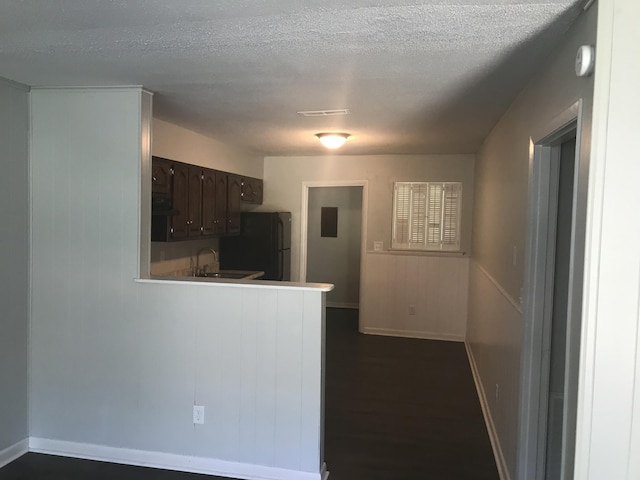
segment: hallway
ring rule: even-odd
[[[325,457],[331,480],[411,480],[416,479],[495,480],[499,478],[466,353],[463,343],[362,335],[357,332],[357,310],[327,308],[326,415]]]

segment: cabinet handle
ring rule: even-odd
[[[154,176],[153,178],[152,176],[153,181],[156,182],[157,180],[158,179]]]

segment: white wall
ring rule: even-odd
[[[0,466],[11,458],[14,452],[4,451],[28,436],[27,405],[28,297],[29,224],[28,179],[28,88],[23,86],[0,79],[0,164],[2,171],[0,178],[0,216],[3,224],[0,245],[0,270],[3,274],[0,283],[1,327],[0,332]]]
[[[530,137],[535,137],[559,115],[580,99],[583,99],[583,123],[580,165],[580,190],[576,195],[584,200],[590,148],[590,132],[593,86],[593,78],[577,78],[574,72],[574,62],[578,45],[595,44],[596,28],[596,9],[592,8],[580,17],[551,57],[513,103],[484,142],[477,156],[472,251],[474,264],[470,278],[469,314],[467,338],[482,388],[486,394],[489,410],[495,429],[499,449],[504,457],[501,465],[511,478],[515,478],[518,414],[519,376],[522,328],[521,290],[523,286],[528,193]]]
[[[593,480],[603,478],[630,480],[640,478],[640,313],[640,218],[636,213],[640,200],[640,164],[639,160],[640,144],[640,96],[637,89],[640,84],[640,30],[638,26],[640,3],[636,0],[611,0],[598,3],[598,37],[593,124],[593,147],[585,280],[585,292],[575,478]]]
[[[362,260],[360,329],[365,332],[367,328],[383,329],[390,334],[436,338],[452,336],[459,337],[459,323],[464,326],[466,315],[466,304],[461,318],[452,319],[453,326],[443,321],[430,319],[426,310],[417,311],[411,319],[399,320],[407,311],[408,305],[389,295],[386,283],[379,278],[389,278],[393,271],[381,271],[367,265],[377,263],[380,253],[372,253],[374,241],[382,241],[385,253],[390,248],[393,184],[397,181],[458,181],[463,183],[462,226],[462,249],[469,252],[471,244],[471,229],[473,201],[474,155],[375,155],[367,156],[277,157],[265,157],[265,203],[260,209],[288,211],[292,212],[292,279],[297,280],[299,276],[301,226],[302,182],[330,182],[363,181],[367,184],[363,210],[366,218],[365,239],[366,251]],[[365,308],[368,301],[375,298],[386,302],[383,311],[396,312],[385,318],[380,317],[378,312]],[[402,265],[412,269],[425,266],[418,255],[409,255]],[[439,283],[440,289],[461,292],[466,282],[466,269],[462,268],[464,277],[460,283],[454,285]],[[437,324],[446,325],[446,331],[433,331],[432,327]],[[466,288],[463,296],[453,301],[466,300]],[[390,266],[398,263],[386,262]],[[411,324],[412,330],[405,330]]]
[[[227,145],[214,139],[173,124],[154,118],[152,122],[153,135],[152,140],[152,154],[158,156],[186,163],[257,178],[263,178],[263,157],[241,149]]]
[[[307,259],[307,281],[333,284],[335,289],[327,294],[327,305],[337,307],[357,307],[359,302],[362,212],[362,187],[314,187],[309,189],[308,208]],[[337,237],[321,237],[321,207],[338,207],[338,216]]]
[[[147,158],[140,167],[148,98],[137,89],[35,89],[32,94],[31,188],[33,251],[30,373],[30,446],[32,450],[248,478],[320,479],[322,432],[322,385],[324,292],[316,288],[245,286],[199,283],[158,283],[137,280],[139,247],[139,207],[142,184],[151,184]],[[205,425],[192,425],[193,404],[205,406]]]

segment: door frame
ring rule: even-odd
[[[555,236],[560,153],[560,142],[576,136],[571,236],[571,251],[568,286],[566,359],[565,370],[574,373],[565,376],[565,401],[563,431],[573,432],[574,440],[570,442],[563,436],[562,479],[573,479],[580,347],[586,216],[586,190],[582,184],[587,175],[586,166],[581,163],[581,147],[583,103],[580,99],[543,128],[540,133],[530,138],[528,222],[525,269],[523,327],[520,373],[521,382],[518,419],[518,459],[517,478],[521,480],[543,480],[546,450],[547,409],[546,400],[549,388],[550,343],[555,253]],[[574,406],[573,411],[568,411],[569,404]]]
[[[308,208],[309,188],[336,187],[362,187],[362,211],[361,234],[360,257],[360,281],[359,304],[362,302],[362,288],[365,271],[366,238],[368,211],[368,180],[347,180],[345,181],[308,181],[302,182],[301,217],[300,234],[301,238],[299,260],[299,276],[301,282],[306,282],[307,270]]]

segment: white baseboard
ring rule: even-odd
[[[246,480],[322,480],[322,472],[315,473],[244,463],[226,461],[210,458],[171,454],[160,452],[137,450],[47,439],[35,437],[29,437],[29,451],[62,456],[102,461],[106,462],[171,470],[235,478]]]
[[[359,304],[357,303],[337,302],[333,302],[327,301],[326,303],[326,307],[333,308],[357,309],[359,309]]]
[[[465,346],[474,381],[478,394],[484,418],[499,474],[500,480],[511,480],[504,456],[491,413],[484,388],[480,379],[479,374],[473,353],[468,343],[465,341]]]
[[[29,451],[29,439],[24,439],[0,451],[0,468],[1,468],[16,459],[25,454]]]
[[[423,339],[438,340],[461,342],[465,341],[464,335],[460,335],[441,333],[437,333],[417,331],[403,330],[389,329],[365,327],[360,331],[365,334],[388,336]]]

